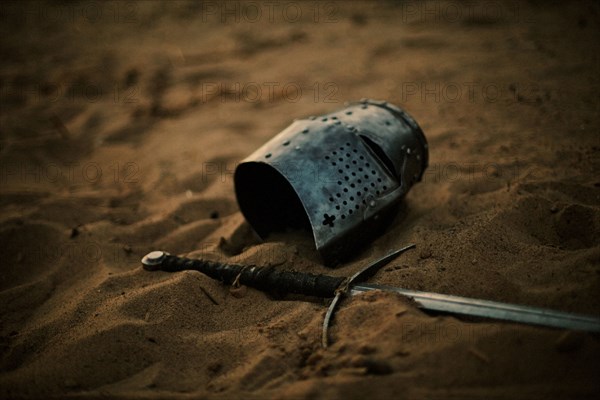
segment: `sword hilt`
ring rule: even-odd
[[[177,272],[187,270],[193,270],[198,271],[210,277],[221,281],[227,284],[232,284],[236,281],[243,285],[249,286],[264,291],[274,291],[326,298],[335,296],[335,292],[345,279],[345,277],[333,277],[327,275],[281,270],[270,267],[244,266],[236,264],[229,264],[199,259],[192,259],[175,256],[159,251],[155,251],[146,255],[142,260],[143,268],[150,271],[159,270],[169,272]]]

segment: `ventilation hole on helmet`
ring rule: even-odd
[[[351,210],[350,208],[348,211],[349,214],[352,214],[353,212],[352,208]]]
[[[351,188],[355,188],[355,184],[353,183],[349,186],[351,186]]]
[[[359,190],[357,193],[357,196],[361,196],[361,192]],[[331,201],[334,199],[330,199]]]
[[[336,208],[336,210],[340,210],[340,206],[338,205],[334,208]]]
[[[348,146],[350,146],[350,143],[348,142],[345,144]]]
[[[373,183],[371,183],[371,187],[375,187],[375,184]]]
[[[337,152],[335,151],[332,152],[333,155],[337,155]]]
[[[349,189],[345,188],[342,190],[346,193],[349,191],[347,190]]]
[[[350,157],[350,154],[348,153],[346,153],[346,157]]]
[[[341,196],[341,194],[340,193],[336,193],[336,197],[340,198]]]
[[[336,182],[339,184],[337,185],[342,185],[342,182],[340,181]]]
[[[358,152],[357,149],[354,149],[353,152],[356,153]]]
[[[352,115],[352,111],[348,111],[347,110],[346,115]]]
[[[358,170],[362,172],[363,170],[363,168],[358,168]]]
[[[354,160],[351,162],[355,165],[358,163],[356,162],[358,161]]]
[[[332,166],[335,166],[336,164],[336,162],[331,162]]]
[[[346,168],[348,169],[351,167],[347,164],[346,163]]]
[[[362,203],[366,205],[366,200],[364,199],[363,198]]]
[[[378,182],[382,182],[382,179],[380,178],[377,179]]]
[[[350,177],[346,176],[343,178],[347,181],[350,179],[348,178]]]
[[[377,189],[376,194],[379,195],[380,193],[379,189],[378,191]]]
[[[366,174],[364,175],[365,179],[368,179],[370,177],[368,176],[370,175]]]
[[[343,161],[343,158],[341,157],[337,159],[341,162]]]
[[[265,156],[265,158],[270,158],[272,154],[271,153],[267,153]]]
[[[339,118],[336,116],[332,116],[331,118],[332,120],[336,120]]]
[[[338,169],[339,174],[340,173],[343,173],[343,170],[342,169]]]
[[[346,217],[343,213],[341,216],[341,219],[345,219]]]
[[[392,124],[388,121],[385,121],[385,125],[389,126],[390,125]]]
[[[331,196],[329,199],[330,202],[333,202],[334,200],[333,196],[332,198]]]
[[[344,150],[344,147],[342,147],[338,148],[342,151]]]
[[[355,209],[357,210],[361,207],[359,205],[355,205]]]
[[[361,181],[363,180],[359,179],[356,181],[360,184],[363,182]]]
[[[329,118],[322,118],[321,121],[326,122],[328,119]]]
[[[307,128],[302,131],[303,134],[307,134],[309,131],[309,129]]]
[[[365,163],[365,165],[368,169],[370,166],[370,165],[367,161],[367,163]]]
[[[343,205],[347,205],[347,201],[343,201]]]
[[[289,139],[288,141],[287,139],[283,144],[283,146],[288,146],[290,143]]]
[[[364,156],[361,155],[359,158],[362,160],[364,160]]]
[[[352,195],[349,199],[350,201],[354,201],[354,197]]]
[[[325,156],[325,159],[328,160],[331,158],[329,156]]]
[[[368,191],[368,187],[365,187],[363,188],[366,193]]]
[[[327,225],[331,227],[335,226],[334,225],[333,221],[335,220],[335,216],[333,215],[324,214],[323,217],[324,218],[322,222],[323,226]]]
[[[384,189],[382,190],[387,190],[387,186],[384,185],[382,188]]]
[[[352,176],[356,176],[356,173],[354,172],[351,173]]]

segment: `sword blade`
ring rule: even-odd
[[[415,301],[420,308],[428,310],[463,315],[496,319],[536,325],[594,332],[600,332],[600,318],[562,312],[546,309],[463,297],[411,290],[382,285],[361,283],[351,286],[351,294],[354,295],[373,290],[379,290],[397,293],[410,298]]]

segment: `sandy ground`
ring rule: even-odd
[[[589,334],[425,314],[397,295],[374,292],[344,301],[334,323],[331,349],[320,349],[320,325],[326,308],[324,301],[277,297],[249,289],[235,292],[199,273],[148,273],[138,265],[142,255],[157,248],[176,254],[347,276],[385,252],[412,242],[418,246],[375,275],[371,282],[596,315],[600,315],[600,146],[599,127],[600,8],[592,3],[501,2],[305,3],[276,1],[269,3],[62,2],[52,5],[34,2],[1,3],[0,134],[0,237],[2,262],[0,282],[0,397],[238,398],[591,398],[599,396],[599,337]],[[297,117],[329,112],[362,97],[388,100],[408,110],[421,125],[430,143],[430,165],[422,182],[411,189],[403,209],[384,235],[335,271],[323,267],[309,239],[300,233],[278,234],[263,242],[256,238],[238,210],[231,181],[235,165]]]

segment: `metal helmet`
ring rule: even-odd
[[[386,102],[363,99],[342,109],[326,115],[297,120],[241,162],[235,170],[234,181],[236,196],[241,211],[254,230],[264,239],[270,232],[305,227],[312,232],[315,244],[325,264],[332,265],[350,255],[359,245],[370,242],[391,220],[401,199],[416,182],[420,181],[428,162],[428,147],[424,134],[416,122],[403,110]]]

